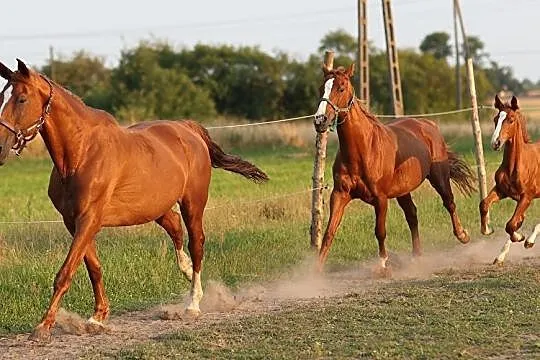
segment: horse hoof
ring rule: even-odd
[[[102,334],[108,332],[108,330],[106,326],[102,323],[92,318],[91,318],[86,322],[85,327],[85,329],[87,333],[95,335],[100,334]]]
[[[534,246],[534,242],[530,242],[526,241],[524,243],[524,247],[527,249],[529,249],[533,247]]]
[[[468,244],[466,243],[470,242],[470,237],[467,230],[463,230],[463,232],[458,236],[458,240],[463,244]]]
[[[185,311],[185,313],[186,317],[192,319],[196,319],[200,317],[201,316],[201,312],[199,309],[187,308]]]
[[[488,225],[485,229],[481,228],[481,233],[484,235],[488,236],[493,234],[494,232],[493,228],[492,228],[489,226]]]
[[[514,242],[520,242],[524,240],[525,240],[525,236],[518,232],[514,232],[510,237],[511,241]]]
[[[504,261],[502,261],[497,258],[495,258],[494,262],[493,260],[493,265],[498,265],[496,266],[502,267],[504,263]]]
[[[387,267],[379,267],[375,269],[374,268],[373,274],[375,278],[380,279],[391,279],[392,277],[392,271],[390,266],[385,266]]]
[[[46,328],[42,325],[38,325],[33,331],[29,337],[28,340],[36,342],[50,342],[51,340],[51,334],[50,330]]]

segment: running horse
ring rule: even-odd
[[[502,163],[495,173],[495,185],[481,202],[479,207],[481,219],[481,231],[485,236],[493,233],[487,215],[492,204],[502,199],[509,197],[516,201],[517,205],[512,216],[506,224],[505,229],[509,236],[500,253],[494,260],[494,264],[502,265],[512,242],[519,242],[525,240],[524,244],[525,248],[531,248],[539,231],[540,227],[536,226],[531,236],[527,239],[517,231],[522,225],[525,218],[525,213],[534,198],[540,198],[540,142],[531,143],[527,130],[525,117],[520,111],[517,99],[514,95],[509,103],[503,103],[496,94],[494,106],[498,111],[494,119],[495,127],[490,144],[494,150],[498,151],[504,148]]]
[[[421,254],[416,207],[410,194],[427,178],[442,199],[444,206],[450,214],[454,234],[460,242],[467,243],[470,239],[468,233],[462,226],[457,213],[450,182],[452,179],[462,192],[468,195],[474,190],[472,171],[465,162],[449,149],[435,123],[431,121],[406,118],[397,120],[387,125],[382,124],[357,101],[350,79],[354,72],[354,63],[346,69],[341,67],[335,70],[323,66],[324,80],[320,90],[322,96],[314,120],[314,125],[317,132],[325,132],[331,125],[336,126],[339,140],[339,148],[333,166],[333,177],[334,185],[330,199],[330,215],[319,254],[319,269],[323,267],[346,206],[353,199],[360,199],[374,207],[376,216],[375,233],[379,247],[380,269],[383,275],[389,275],[387,264],[388,256],[385,246],[388,199],[395,198],[403,211],[411,233],[413,255],[417,256]]]
[[[29,338],[36,341],[49,339],[61,299],[70,286],[74,273],[83,260],[90,278],[95,299],[94,313],[88,323],[100,328],[109,315],[109,302],[105,293],[101,267],[96,250],[95,235],[104,227],[136,225],[154,221],[166,231],[173,241],[179,268],[191,283],[190,297],[186,313],[196,316],[200,313],[199,304],[202,297],[201,268],[204,248],[203,215],[207,200],[212,166],[237,173],[255,182],[265,182],[268,178],[265,173],[250,163],[232,155],[227,154],[210,138],[206,129],[192,121],[161,121],[143,122],[127,128],[121,128],[110,114],[87,106],[78,98],[43,75],[29,69],[18,59],[18,70],[13,72],[0,62],[0,75],[8,81],[6,88],[12,86],[11,96],[2,110],[0,122],[0,164],[4,163],[11,148],[20,152],[28,142],[40,133],[54,164],[50,178],[48,194],[73,239],[68,254],[54,281],[53,294],[48,309]],[[189,236],[188,248],[191,258],[183,251],[183,234],[179,214],[172,209],[177,202]]]

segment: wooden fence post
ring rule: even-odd
[[[328,133],[327,131],[323,133],[316,133],[316,138],[315,142],[316,150],[316,154],[314,162],[312,182],[312,215],[310,231],[311,237],[311,248],[319,250],[322,242],[323,199],[324,176],[327,145],[327,137]],[[328,49],[325,53],[324,62],[327,68],[333,69],[334,52]]]
[[[471,118],[476,151],[475,150],[480,196],[480,200],[482,200],[487,196],[486,173],[484,157],[483,151],[482,136],[479,117],[474,75],[473,64],[471,57],[467,58],[467,75],[472,108],[472,118]],[[489,220],[489,213],[488,216],[488,222]]]

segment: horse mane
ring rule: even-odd
[[[103,110],[94,108],[88,105],[78,96],[68,89],[47,77],[46,75],[40,73],[40,75],[47,80],[53,85],[55,92],[58,92],[58,90],[69,99],[74,101],[78,105],[82,106],[83,108],[98,112],[106,118],[111,124],[118,125],[118,124],[114,116]]]
[[[521,131],[524,143],[531,143],[531,139],[528,133],[527,127],[527,123],[526,118],[521,112],[517,112],[518,117],[518,121],[520,122]]]
[[[382,124],[378,118],[373,114],[369,111],[359,98],[357,98],[354,92],[354,86],[351,82],[351,87],[352,85],[353,89],[354,102],[358,104],[361,111],[369,120],[373,122],[378,124]],[[348,76],[345,74],[346,70],[344,67],[340,66],[337,69],[333,70],[334,75],[337,74],[344,76]]]

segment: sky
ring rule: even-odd
[[[316,53],[320,40],[327,32],[341,28],[357,36],[357,0],[274,0],[268,1],[246,0],[211,1],[159,0],[146,1],[108,0],[76,1],[71,0],[3,0],[0,33],[0,61],[10,67],[15,67],[17,57],[35,67],[43,65],[49,56],[49,47],[53,46],[56,56],[68,57],[75,51],[83,49],[91,54],[103,56],[111,67],[118,61],[122,49],[134,46],[142,40],[161,39],[177,47],[190,47],[198,43],[214,44],[255,45],[268,52],[284,51],[299,59],[306,59],[309,54]],[[485,44],[485,49],[493,60],[512,67],[516,76],[521,79],[540,80],[540,20],[540,0],[461,0],[466,32],[479,37]],[[393,9],[395,32],[398,47],[418,47],[425,35],[435,31],[445,31],[453,35],[452,0],[393,0]],[[381,0],[368,0],[368,37],[378,48],[385,48]]]

